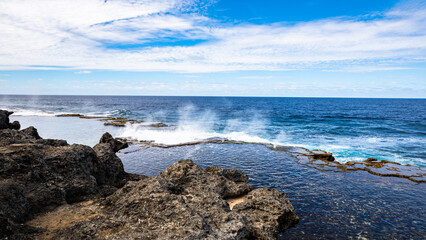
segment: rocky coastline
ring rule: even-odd
[[[385,177],[389,177],[404,178],[416,183],[426,183],[426,173],[425,169],[417,166],[407,165],[403,165],[399,163],[385,160],[379,160],[375,158],[369,158],[362,161],[353,161],[342,163],[336,160],[332,153],[321,150],[310,150],[305,148],[292,146],[278,146],[268,143],[259,143],[235,141],[227,139],[215,138],[192,142],[183,143],[171,145],[160,144],[150,141],[138,141],[134,139],[130,139],[120,138],[120,140],[132,144],[137,144],[143,148],[148,146],[151,147],[168,148],[209,143],[222,144],[260,144],[272,150],[281,151],[285,151],[297,159],[297,163],[302,165],[322,171],[347,172],[362,171],[378,176]],[[78,114],[62,114],[55,117],[77,117],[85,119],[96,119],[104,122],[104,125],[118,127],[123,127],[134,124],[142,124],[143,127],[152,128],[173,128],[177,126],[160,123],[155,123],[147,124],[144,122],[131,119],[95,116],[89,116]]]
[[[188,159],[174,163],[157,176],[151,177],[126,173],[116,152],[127,147],[127,143],[115,139],[108,133],[104,134],[97,145],[92,148],[88,146],[76,144],[69,145],[65,140],[42,139],[35,128],[31,127],[21,130],[18,122],[10,123],[9,116],[13,113],[0,110],[0,239],[242,239],[275,239],[278,233],[297,224],[299,220],[292,205],[284,193],[273,189],[265,188],[254,189],[247,181],[248,176],[234,169],[225,169],[217,167],[201,168]]]

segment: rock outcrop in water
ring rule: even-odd
[[[9,122],[9,116],[14,113],[12,112],[7,111],[3,110],[0,110],[0,130],[3,129],[14,129],[18,130],[20,129],[20,125],[18,121],[15,121],[12,123]]]
[[[107,133],[103,135],[99,143],[93,148],[77,144],[69,145],[65,140],[42,139],[35,128],[31,127],[18,131],[14,125],[10,125],[8,116],[12,113],[6,112],[1,123],[6,127],[0,130],[0,239],[176,239],[274,239],[278,233],[296,224],[299,220],[291,204],[284,193],[272,189],[264,188],[255,189],[247,183],[248,176],[236,170],[213,167],[203,169],[189,160],[183,160],[173,164],[156,177],[147,177],[125,173],[121,160],[114,154],[127,145],[114,139]]]

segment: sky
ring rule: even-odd
[[[88,0],[1,0],[0,5],[0,94],[71,95],[162,95],[185,96],[259,96],[282,97],[375,97],[426,98],[426,0],[299,0]]]

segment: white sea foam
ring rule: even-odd
[[[153,141],[156,143],[161,144],[172,145],[186,143],[201,141],[213,138],[218,138],[238,141],[262,143],[269,143],[269,140],[255,135],[251,135],[249,132],[241,131],[227,132],[219,133],[208,128],[200,128],[196,126],[200,123],[194,123],[194,125],[179,125],[174,128],[151,128],[147,127],[147,124],[127,124],[123,131],[118,136],[143,141]]]
[[[208,140],[214,138],[254,143],[269,143],[275,145],[281,145],[303,147],[309,149],[320,149],[331,152],[335,155],[338,161],[343,162],[364,160],[369,157],[372,157],[394,161],[405,164],[424,165],[426,160],[419,158],[415,158],[411,157],[407,158],[393,153],[392,149],[398,149],[406,143],[414,144],[420,146],[425,144],[425,137],[419,137],[365,136],[335,136],[331,138],[326,135],[319,135],[315,134],[303,136],[293,133],[287,129],[278,129],[273,135],[268,129],[272,127],[266,118],[255,112],[241,114],[241,116],[251,116],[229,119],[227,120],[219,119],[215,113],[209,110],[201,111],[193,106],[189,105],[178,110],[179,116],[178,121],[173,121],[178,124],[172,127],[158,128],[149,127],[150,124],[166,119],[167,112],[152,113],[146,118],[147,122],[139,124],[128,124],[117,132],[116,136],[145,141],[153,141],[159,144],[171,145],[198,142]],[[72,112],[53,112],[35,109],[7,108],[1,108],[15,113],[13,116],[31,116],[52,117],[58,114],[66,114]],[[119,110],[113,110],[105,112],[92,112],[84,113],[84,115],[97,116],[111,116],[117,114]]]
[[[55,114],[55,113],[47,111],[34,109],[30,109],[12,108],[1,108],[8,111],[14,112],[13,115],[16,116],[54,116]]]
[[[62,112],[56,112],[37,109],[33,109],[27,108],[29,109],[17,108],[7,108],[1,107],[0,109],[1,109],[13,112],[13,116],[49,116],[51,117],[62,114],[77,114],[73,112],[66,112],[60,111]],[[91,112],[85,113],[82,115],[97,117],[106,117],[111,116],[111,115],[116,113],[116,111],[108,111],[104,112]]]
[[[118,136],[143,141],[153,141],[156,143],[161,144],[172,145],[186,143],[201,141],[213,138],[218,138],[238,141],[262,143],[269,143],[269,140],[260,136],[260,135],[265,127],[265,123],[260,117],[256,116],[249,120],[245,119],[231,119],[227,121],[226,125],[222,131],[216,131],[215,128],[218,121],[216,115],[212,112],[207,110],[200,113],[194,109],[193,105],[189,105],[179,109],[179,119],[176,127],[166,128],[150,128],[146,126],[150,124],[150,122],[139,124],[127,124],[123,130]]]

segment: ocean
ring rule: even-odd
[[[0,95],[0,109],[7,109],[15,112],[10,119],[20,121],[23,128],[34,124],[42,137],[66,139],[69,143],[96,144],[103,132],[108,131],[114,136],[169,145],[203,141],[207,139],[225,139],[239,141],[244,144],[222,144],[206,143],[165,148],[133,146],[119,154],[126,171],[151,176],[158,174],[166,167],[176,161],[187,158],[204,167],[212,165],[241,170],[250,176],[250,183],[257,187],[270,187],[285,191],[302,220],[297,226],[280,235],[281,239],[422,239],[426,234],[426,188],[424,183],[418,184],[402,178],[376,176],[363,171],[347,172],[320,171],[300,164],[286,152],[274,151],[259,143],[269,143],[275,145],[286,145],[331,151],[338,162],[361,161],[372,157],[426,168],[426,99],[359,99],[337,98],[274,98],[218,97],[96,96],[34,96]],[[122,127],[105,126],[99,120],[67,117],[61,119],[55,114],[76,113],[93,116],[123,117],[146,122]],[[146,128],[146,124],[159,122],[175,126],[167,128]]]
[[[275,144],[301,146],[310,149],[321,149],[332,152],[339,162],[364,160],[370,157],[426,167],[426,157],[424,148],[426,144],[426,99],[352,99],[330,98],[263,98],[229,97],[148,97],[102,96],[0,96],[0,107],[15,110],[15,116],[49,116],[61,113],[79,113],[87,115],[96,115],[128,118],[150,122],[160,122],[177,125],[178,129],[171,131],[141,129],[136,127],[128,128],[118,135],[125,137],[132,137],[139,140],[153,140],[159,143],[174,144],[216,137],[251,142],[270,142]]]

